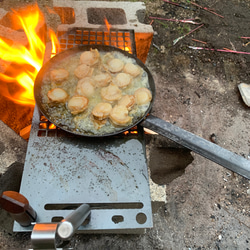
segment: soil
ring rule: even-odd
[[[148,60],[148,64],[154,74],[157,92],[157,98],[153,110],[153,114],[191,132],[196,134],[240,155],[249,159],[250,146],[249,133],[249,123],[250,117],[249,108],[243,102],[238,90],[238,84],[242,82],[249,83],[250,77],[250,55],[239,54],[209,50],[192,50],[189,46],[200,47],[217,50],[218,49],[250,52],[249,39],[242,39],[248,31],[250,1],[229,0],[231,1],[195,1],[200,5],[206,7],[223,16],[223,18],[202,9],[190,10],[159,1],[155,1],[147,4],[147,22],[153,21],[149,16],[180,20],[192,18],[205,25],[189,35],[185,35],[200,25],[157,20],[152,23],[155,33]],[[167,231],[172,233],[168,240],[171,244],[162,244],[159,249],[250,249],[248,232],[250,228],[249,180],[216,166],[199,156],[194,155],[194,160],[186,169],[184,175],[167,184],[166,192],[167,202],[165,209],[165,217],[168,229]],[[186,6],[194,8],[196,6],[180,1],[173,2],[182,3]],[[173,46],[173,41],[181,36],[185,37],[181,39]],[[242,225],[240,231],[238,225]]]
[[[147,12],[144,22],[153,26],[154,36],[146,64],[152,73],[156,84],[156,96],[152,114],[217,144],[248,159],[250,158],[250,115],[249,108],[243,102],[238,89],[238,83],[250,83],[250,54],[241,54],[229,52],[219,52],[218,49],[240,51],[250,53],[250,39],[244,39],[240,37],[249,37],[250,13],[250,0],[200,0],[194,2],[224,17],[219,16],[206,10],[198,8],[187,1],[172,1],[181,4],[193,9],[184,8],[159,0],[145,0]],[[77,235],[71,240],[70,245],[73,249],[204,249],[250,249],[250,181],[192,152],[193,161],[182,171],[182,175],[170,181],[163,178],[164,171],[154,174],[154,180],[160,180],[160,184],[166,186],[166,203],[153,213],[154,227],[146,230],[146,234],[138,235],[103,234],[97,235]],[[29,234],[10,234],[3,231],[0,246],[4,249],[26,247],[29,242]],[[150,17],[157,17],[180,20],[195,18],[196,22],[204,25],[192,33],[187,34],[200,25],[151,19]],[[3,1],[4,8],[8,9],[15,1]],[[40,1],[40,6],[51,5],[51,1]],[[188,46],[207,48],[202,50],[194,50]],[[185,36],[174,45],[173,40]]]

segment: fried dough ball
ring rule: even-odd
[[[111,74],[105,73],[102,73],[98,74],[93,77],[93,81],[95,82],[97,88],[98,87],[105,87],[109,84],[112,79],[113,78],[109,75]]]
[[[145,88],[140,88],[136,90],[134,94],[135,96],[136,102],[138,105],[142,105],[146,104],[150,102],[152,98],[152,95],[149,89]]]
[[[115,58],[111,60],[108,63],[108,70],[113,73],[117,73],[121,71],[122,71],[122,70],[124,66],[123,60],[122,62],[120,59]]]
[[[94,95],[95,91],[94,83],[93,82],[90,77],[85,77],[87,78],[84,78],[78,81],[76,88],[76,92],[79,96],[80,95],[87,97],[90,97]]]
[[[91,66],[96,65],[94,64],[98,63],[100,57],[99,53],[97,49],[92,50],[83,52],[80,56],[80,62],[81,64],[85,64]]]
[[[132,121],[132,116],[131,118],[128,114],[128,109],[123,105],[116,105],[112,110],[109,117],[114,124],[122,126],[127,125]]]
[[[47,95],[50,101],[53,102],[63,103],[67,100],[68,96],[67,92],[64,89],[60,88],[54,88],[54,89],[49,90]]]
[[[89,65],[85,64],[80,64],[74,71],[75,76],[80,79],[85,78],[83,77],[91,76],[93,72],[93,70]]]
[[[73,96],[68,102],[67,106],[71,113],[71,114],[75,115],[80,113],[87,109],[89,100],[86,97],[82,96]]]
[[[141,71],[140,67],[132,63],[129,63],[125,64],[125,65],[123,69],[124,72],[129,74],[133,76],[133,77],[137,77],[141,72]]]
[[[131,109],[135,103],[135,99],[134,95],[125,95],[118,101],[118,105],[122,105],[127,106],[125,107],[129,110],[131,110]]]
[[[125,88],[131,83],[132,79],[130,75],[126,73],[118,73],[115,78],[114,81],[115,84],[120,88]]]
[[[63,69],[53,69],[55,70],[51,70],[50,73],[50,77],[51,81],[60,82],[68,78],[69,74],[69,72],[67,70]]]
[[[102,99],[107,101],[109,102],[113,102],[119,100],[122,96],[122,92],[118,87],[118,86],[112,83],[110,85],[101,89],[101,95]]]
[[[95,119],[100,120],[106,119],[109,115],[112,109],[112,105],[109,103],[98,103],[94,108],[92,111],[92,114]]]

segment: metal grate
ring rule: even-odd
[[[37,136],[40,137],[73,137],[74,135],[67,132],[57,127],[47,119],[47,118],[40,114],[40,117],[39,126],[37,130]]]
[[[109,31],[105,31],[96,29],[80,28],[72,28],[67,33],[63,32],[58,32],[57,36],[59,37],[60,48],[59,52],[67,49],[81,45],[102,45],[113,46],[119,48],[128,52],[136,56],[136,49],[134,35],[134,30],[120,30],[110,29]]]
[[[78,135],[75,135],[71,133],[69,133],[57,127],[52,123],[44,116],[39,112],[40,117],[39,124],[37,131],[37,136],[40,137],[78,137]],[[118,137],[127,136],[140,136],[143,131],[140,131],[144,128],[135,126],[135,127],[132,128],[122,133],[118,134]]]

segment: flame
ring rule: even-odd
[[[52,46],[51,55],[51,59],[58,51],[58,49],[60,46],[59,42],[56,35],[54,31],[50,29],[49,31],[49,35],[51,39]]]
[[[28,42],[27,46],[17,43],[10,45],[0,38],[0,58],[5,62],[10,64],[10,65],[4,74],[0,72],[0,80],[3,81],[0,86],[0,90],[2,95],[19,104],[28,105],[35,105],[33,93],[34,81],[36,76],[43,64],[45,49],[45,41],[46,27],[44,17],[36,3],[35,5],[27,7],[18,11],[12,10],[14,14],[13,17],[16,22],[20,24],[26,35]],[[56,51],[55,47],[59,45],[56,42],[55,36],[50,29],[50,36],[53,36],[53,50]]]
[[[131,52],[131,49],[127,46],[126,45],[124,50],[128,52]]]
[[[50,131],[51,130],[56,129],[56,127],[52,122],[49,126]]]
[[[127,46],[127,42],[125,40],[119,41],[116,40],[119,39],[115,36],[112,36],[112,32],[110,32],[112,26],[108,21],[106,17],[104,17],[104,21],[107,31],[107,33],[105,32],[106,33],[104,39],[105,40],[107,41],[107,45],[117,46],[118,47],[130,53],[132,50],[132,49],[128,44]],[[110,45],[110,41],[111,39],[111,43]],[[125,47],[124,45],[125,42]]]
[[[111,23],[110,25],[106,17],[104,18],[104,22],[106,26],[108,32],[110,32],[111,26],[112,28]]]

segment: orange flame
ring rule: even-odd
[[[104,18],[104,22],[106,26],[108,32],[110,32],[111,27],[111,23],[110,25],[106,17]]]
[[[49,35],[51,39],[52,47],[51,54],[51,58],[57,53],[60,46],[59,42],[56,35],[53,30],[49,30]]]
[[[2,95],[10,99],[16,103],[26,105],[35,105],[33,93],[34,81],[36,76],[43,64],[45,49],[45,40],[46,28],[43,15],[36,4],[23,10],[15,11],[13,9],[14,17],[18,23],[20,23],[22,28],[27,36],[28,44],[27,46],[17,43],[10,45],[0,38],[0,59],[10,64],[10,65],[4,74],[0,72],[0,80],[4,82],[0,86],[0,90]]]
[[[112,26],[108,21],[106,17],[104,17],[104,21],[107,31],[107,35],[106,33],[107,38],[109,38],[110,38],[111,42],[111,44],[109,44],[109,41],[108,41],[107,45],[111,45],[116,46],[117,43],[118,45],[117,47],[121,48],[122,49],[123,49],[128,52],[130,52],[133,50],[128,46],[127,45],[126,41],[122,40],[124,41],[121,42],[122,46],[125,41],[125,47],[121,46],[122,47],[118,46],[120,45],[119,42],[116,37],[112,36],[112,32],[110,32]],[[109,40],[109,39],[106,39],[108,40]]]

